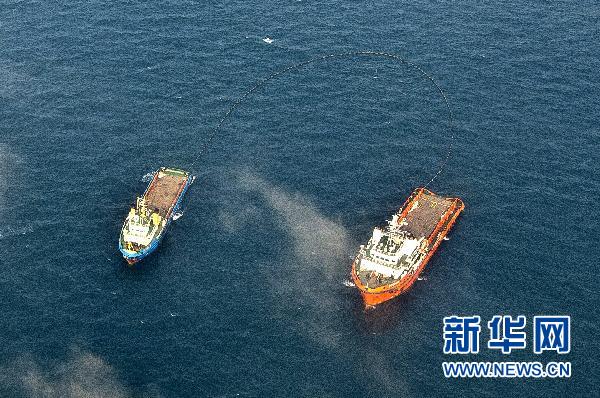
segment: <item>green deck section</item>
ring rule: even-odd
[[[166,174],[170,175],[177,176],[187,177],[189,174],[188,172],[181,169],[171,168],[162,168],[162,171]]]

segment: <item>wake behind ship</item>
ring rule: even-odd
[[[367,245],[361,247],[352,265],[352,278],[359,290],[367,307],[371,307],[391,299],[408,290],[416,280],[464,208],[463,202],[458,198],[440,196],[424,188],[419,188],[414,191],[401,208],[383,228],[374,228],[372,236]]]
[[[154,251],[163,237],[174,215],[180,207],[182,199],[193,179],[190,173],[179,169],[162,167],[154,173],[153,177],[142,197],[137,198],[136,206],[131,209],[123,225],[119,241],[119,248],[124,258],[129,264],[133,264],[141,260]]]

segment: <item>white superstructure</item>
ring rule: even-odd
[[[372,236],[366,246],[362,246],[357,258],[357,264],[360,272],[367,271],[371,271],[384,278],[400,278],[410,273],[416,272],[420,262],[423,259],[427,243],[426,239],[422,237],[418,239],[414,237],[409,233],[400,229],[397,215],[395,215],[385,228],[374,228]]]
[[[122,237],[125,244],[126,248],[132,247],[135,245],[139,247],[147,247],[158,234],[165,224],[165,220],[156,212],[152,213],[147,209],[145,202],[143,198],[138,198],[137,204],[136,208],[131,208],[128,216],[124,224],[122,232]]]

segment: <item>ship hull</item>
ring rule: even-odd
[[[372,307],[392,299],[400,295],[410,289],[422,272],[430,259],[437,250],[439,246],[455,223],[459,215],[464,209],[464,204],[460,199],[455,198],[455,206],[448,212],[447,216],[438,223],[434,230],[434,243],[425,256],[415,272],[407,275],[392,284],[370,288],[363,284],[357,273],[356,266],[356,259],[353,261],[351,274],[354,284],[359,290],[366,308]],[[411,202],[410,198],[405,203],[403,207],[406,209]],[[405,210],[402,214],[406,214]]]
[[[135,252],[125,249],[122,245],[120,240],[119,248],[124,258],[129,265],[133,265],[139,262],[157,249],[161,239],[167,227],[166,225],[159,238],[153,240],[147,247],[140,251]]]
[[[123,257],[130,266],[131,266],[139,262],[148,256],[156,250],[169,227],[175,213],[180,209],[183,198],[189,187],[193,181],[194,176],[188,175],[185,182],[177,195],[175,202],[167,215],[167,222],[158,235],[144,248],[138,251],[131,251],[126,249],[123,245],[123,239],[119,239],[119,249]],[[146,189],[144,196],[147,196],[154,182],[154,178]]]

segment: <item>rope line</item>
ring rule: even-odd
[[[447,95],[431,75],[424,71],[420,66],[393,53],[370,51],[354,51],[349,52],[329,54],[309,59],[289,66],[272,73],[266,78],[257,82],[253,86],[234,101],[222,116],[215,128],[211,130],[208,137],[200,151],[191,164],[192,168],[205,153],[206,153],[217,134],[223,125],[236,109],[240,105],[252,94],[269,82],[282,75],[291,71],[298,70],[308,65],[320,62],[324,62],[335,59],[362,57],[375,57],[392,59],[410,67],[419,72],[421,76],[429,80],[437,90],[442,97],[446,108],[448,112],[448,118],[450,134],[450,142],[446,154],[432,178],[423,186],[426,188],[443,172],[452,154],[454,137],[454,118]]]

